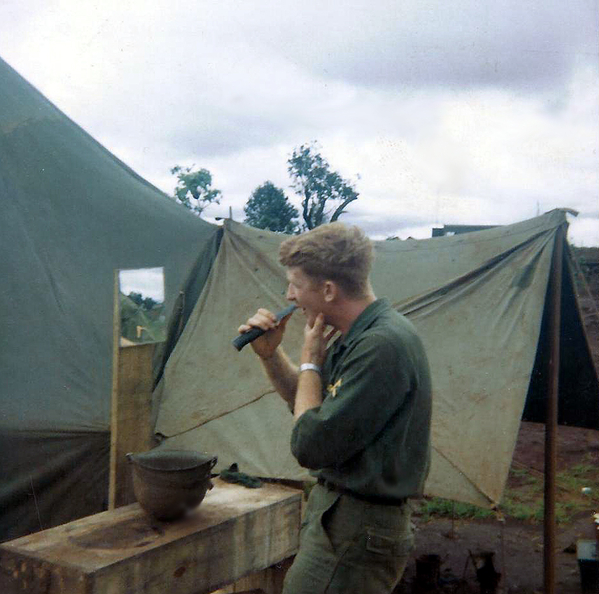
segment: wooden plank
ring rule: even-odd
[[[5,543],[0,545],[0,572],[9,578],[11,594],[18,592],[53,594],[160,594],[167,592],[174,594],[206,594],[250,574],[270,567],[295,554],[299,543],[301,493],[287,487],[267,484],[259,489],[250,489],[216,480],[214,489],[208,493],[203,503],[182,521],[168,523],[152,520],[135,504],[105,512]]]
[[[113,335],[112,366],[111,403],[111,423],[110,446],[108,509],[115,509],[117,477],[117,458],[118,432],[119,372],[121,328],[120,317],[120,299],[119,292],[120,288],[119,277],[119,271],[115,269],[113,280],[113,326],[112,331]]]
[[[109,509],[133,503],[136,499],[133,493],[133,483],[129,465],[125,457],[126,453],[147,451],[154,445],[151,427],[151,403],[153,383],[152,358],[154,351],[154,344],[137,345],[121,338],[120,320],[119,271],[115,270],[114,276],[113,305],[113,351],[111,413],[111,441],[109,475]]]
[[[133,503],[135,499],[130,468],[125,456],[129,452],[143,452],[152,448],[151,415],[152,381],[152,358],[155,344],[144,344],[124,347],[116,346],[116,355],[113,359],[113,377],[111,419],[111,440],[109,486],[109,509]]]

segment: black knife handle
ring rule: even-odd
[[[237,336],[232,342],[233,346],[239,351],[245,346],[257,338],[263,335],[266,331],[260,328],[255,327],[250,330]],[[292,304],[275,315],[278,323],[285,317],[293,312],[298,307],[294,304]]]
[[[232,342],[233,346],[239,351],[245,346],[257,338],[263,335],[266,331],[260,328],[255,327],[250,330],[236,337]]]

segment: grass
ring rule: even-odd
[[[588,512],[590,518],[591,514],[599,511],[599,474],[596,463],[589,454],[581,462],[558,473],[556,477],[557,490],[556,497],[556,523],[566,523],[579,513]],[[507,517],[538,524],[543,521],[544,507],[544,479],[542,474],[526,468],[512,467],[502,501],[499,507],[499,512]],[[495,511],[477,506],[436,497],[424,499],[418,513],[425,522],[434,517],[448,517],[474,519],[486,519],[496,517]],[[592,492],[588,495],[582,494],[583,487],[589,487]]]
[[[457,518],[478,519],[492,518],[496,514],[491,510],[460,502],[456,502],[438,497],[426,498],[421,504],[419,512],[419,516],[426,522],[434,517],[453,517]]]

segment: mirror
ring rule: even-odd
[[[166,317],[164,309],[164,270],[161,266],[154,268],[128,269],[118,270],[118,298],[120,317],[120,346],[161,342],[166,339]]]

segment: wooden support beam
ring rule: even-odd
[[[135,502],[130,468],[125,456],[129,452],[142,452],[152,449],[151,415],[152,381],[152,360],[154,344],[144,344],[119,348],[113,373],[113,382],[111,416],[111,438],[109,488],[109,510]]]
[[[148,344],[121,346],[120,334],[120,318],[118,276],[118,272],[115,276],[115,288],[113,330],[113,360],[111,412],[110,466],[109,473],[109,510],[135,502],[131,474],[125,455],[130,452],[148,451],[152,447],[151,416],[151,403],[153,383],[152,360],[155,344]]]

